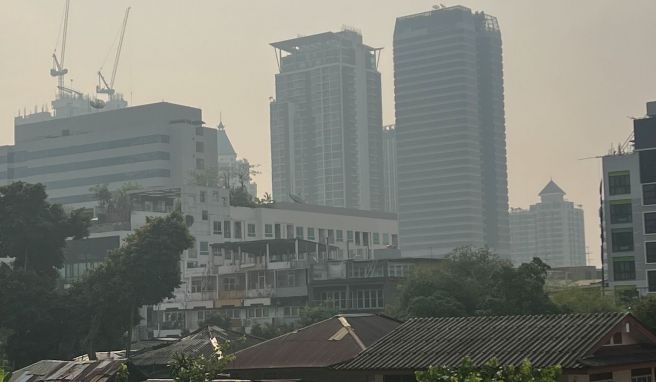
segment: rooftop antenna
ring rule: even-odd
[[[67,34],[69,12],[70,0],[66,0],[65,4],[65,8],[63,22],[62,42],[60,54],[59,59],[57,56],[57,47],[56,45],[52,55],[53,62],[53,66],[50,71],[50,75],[53,77],[57,77],[58,81],[59,96],[60,98],[64,96],[64,91],[61,89],[64,88],[64,76],[68,73],[68,69],[65,68],[64,64],[66,48]]]
[[[111,77],[109,83],[108,83],[102,73],[102,66],[98,71],[98,84],[96,87],[96,93],[101,94],[107,94],[110,99],[115,93],[114,85],[121,54],[126,28],[131,7],[128,7],[125,12],[116,53],[115,55]],[[105,106],[101,100],[94,100],[93,106],[97,108],[101,108]]]

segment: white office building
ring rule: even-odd
[[[532,261],[533,257],[538,257],[544,262],[554,268],[581,266],[586,265],[586,254],[583,209],[572,202],[565,200],[565,193],[552,179],[539,194],[541,201],[530,206],[529,209],[513,208],[510,213],[511,255],[511,259],[515,265]]]

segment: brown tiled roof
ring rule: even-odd
[[[470,357],[475,364],[479,365],[493,358],[497,358],[502,364],[517,364],[527,357],[537,368],[558,364],[565,368],[576,368],[585,366],[581,362],[610,331],[632,315],[621,313],[599,313],[594,314],[537,315],[531,316],[490,316],[410,319],[353,359],[334,367],[338,370],[419,370],[434,366],[458,366],[464,357]]]
[[[352,358],[399,325],[399,321],[384,316],[371,314],[346,314],[333,317],[261,343],[235,353],[236,359],[228,366],[227,370],[243,370],[281,368],[303,368],[326,367],[348,360]]]

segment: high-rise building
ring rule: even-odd
[[[270,111],[273,198],[278,201],[300,199],[311,204],[374,210],[383,210],[381,79],[377,67],[377,49],[364,45],[360,33],[349,30],[334,33],[329,32],[273,43],[278,60],[279,72],[276,76],[276,100],[271,102]]]
[[[404,256],[443,255],[462,245],[487,246],[502,256],[509,256],[509,230],[501,36],[496,18],[461,6],[455,6],[397,18],[394,36],[394,61],[398,180],[398,206],[400,229],[400,243]]]
[[[647,117],[634,120],[633,135],[633,147],[620,148],[603,157],[603,216],[604,262],[608,272],[607,279],[610,286],[619,298],[656,293],[656,102],[649,102],[647,106]]]
[[[384,207],[385,211],[392,212],[397,212],[397,174],[396,145],[396,134],[394,125],[388,125],[383,127],[383,172],[384,198],[385,202]]]
[[[564,199],[565,193],[552,179],[539,194],[541,201],[530,206],[528,210],[517,208],[512,209],[510,215],[511,259],[515,265],[531,261],[533,257],[538,257],[552,267],[569,267],[586,265],[586,254],[583,209]]]

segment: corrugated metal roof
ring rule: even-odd
[[[233,352],[255,344],[262,341],[256,337],[246,335],[214,326],[209,326],[198,330],[183,338],[169,345],[151,350],[145,351],[130,358],[131,363],[138,366],[163,365],[167,365],[172,361],[174,354],[178,353],[190,356],[200,356],[198,355],[210,356],[213,352],[213,348],[210,341],[211,338],[216,338],[220,344],[230,343],[229,353]]]
[[[458,366],[464,357],[470,357],[475,364],[481,364],[495,357],[503,364],[517,364],[527,357],[536,367],[541,367],[558,364],[565,368],[576,368],[584,365],[579,361],[585,357],[600,340],[630,315],[619,313],[600,313],[598,314],[580,314],[529,316],[492,316],[433,318],[417,318],[408,320],[353,359],[334,367],[343,370],[420,370],[432,366]]]
[[[114,360],[90,361],[78,362],[80,361],[65,361],[43,360],[34,364],[18,370],[13,373],[9,382],[31,382],[54,381],[79,382],[103,382],[108,380],[114,376],[124,361]]]
[[[327,367],[351,359],[365,348],[398,326],[400,322],[385,316],[369,314],[347,314],[333,317],[261,343],[236,353],[236,359],[228,366],[227,370],[244,370],[278,368],[298,368]]]

